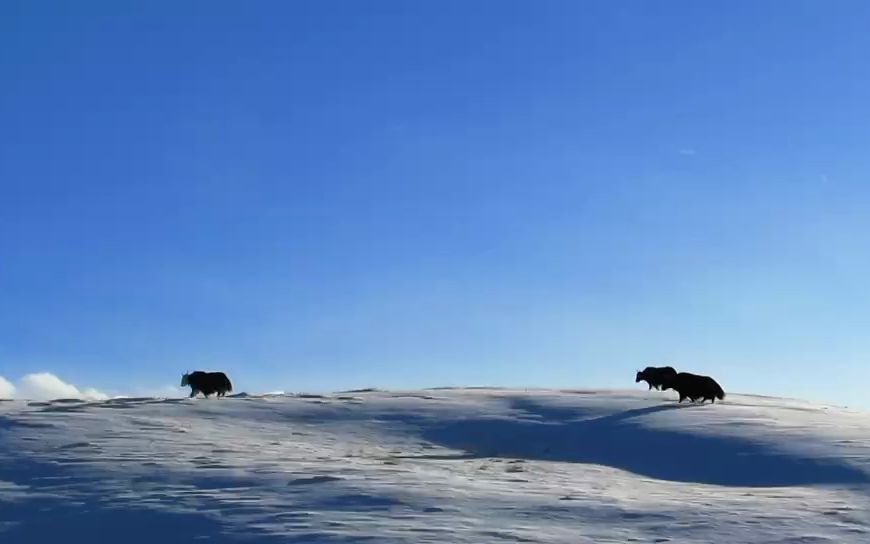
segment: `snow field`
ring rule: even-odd
[[[409,392],[366,391],[331,395],[239,395],[222,399],[117,399],[106,401],[0,402],[0,542],[39,544],[73,536],[73,542],[181,543],[194,542],[501,542],[870,543],[870,414],[795,400],[733,395],[714,405],[678,405],[670,395],[660,392],[469,389],[441,389]]]

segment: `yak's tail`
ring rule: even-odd
[[[719,400],[723,400],[725,397],[725,393],[724,391],[719,384],[714,381],[716,396]]]

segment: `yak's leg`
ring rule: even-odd
[[[196,394],[198,392],[194,389],[192,389],[190,394],[189,397],[189,398],[193,398]]]
[[[682,403],[684,399],[685,401],[686,396],[681,393],[679,397],[679,403]]]

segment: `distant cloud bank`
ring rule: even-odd
[[[14,385],[10,382],[1,376],[0,377],[0,398],[14,398],[16,389]]]
[[[13,398],[33,400],[49,400],[63,398],[71,398],[87,400],[107,400],[109,396],[98,390],[91,388],[81,390],[77,387],[62,380],[53,374],[43,372],[39,373],[26,374],[16,385],[0,375],[0,398]]]

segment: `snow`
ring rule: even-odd
[[[220,399],[120,398],[102,401],[0,401],[0,542],[38,544],[58,541],[180,544],[192,542],[438,542],[473,543],[494,542],[867,543],[870,536],[870,413],[794,400],[732,394],[716,405],[678,405],[670,394],[653,391],[515,390],[477,388],[392,392],[373,389],[327,395],[237,395]]]

